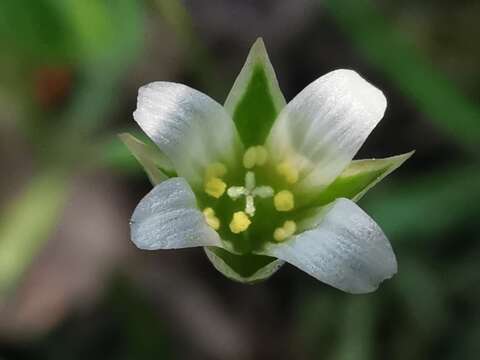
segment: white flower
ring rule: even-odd
[[[374,291],[382,281],[394,275],[397,270],[396,258],[385,235],[375,222],[354,203],[368,190],[404,162],[412,153],[376,160],[351,160],[384,114],[387,102],[382,92],[351,70],[336,70],[318,78],[286,105],[261,38],[252,48],[244,66],[223,106],[204,94],[187,86],[169,82],[155,82],[140,88],[134,119],[148,136],[158,145],[160,152],[154,156],[144,144],[127,135],[123,139],[145,168],[155,187],[137,206],[131,219],[131,238],[138,248],[152,250],[202,246],[215,267],[230,279],[250,283],[266,279],[287,262],[327,284],[351,293],[364,293]]]

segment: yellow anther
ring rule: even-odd
[[[284,228],[280,227],[278,228],[276,228],[273,234],[274,240],[277,240],[275,241],[280,242],[284,240],[288,237],[286,232]]]
[[[225,182],[223,182],[220,178],[216,177],[212,177],[206,181],[204,189],[206,193],[215,198],[220,198],[223,194],[225,191],[227,186]]]
[[[282,175],[283,175],[287,182],[291,184],[293,184],[297,182],[299,177],[298,170],[293,166],[287,162],[283,162],[277,166],[277,172]]]
[[[229,225],[231,232],[237,234],[247,230],[251,223],[251,221],[246,213],[242,211],[238,211],[233,214],[233,216],[232,220]]]
[[[220,221],[217,217],[213,216],[214,217],[209,217],[205,219],[208,225],[215,230],[218,230],[220,227]]]
[[[274,205],[276,210],[281,212],[288,211],[292,210],[294,207],[294,197],[293,193],[287,190],[283,190],[279,192],[274,196]]]
[[[210,207],[203,209],[203,213],[205,217],[210,217],[215,216],[215,211]]]
[[[205,174],[206,179],[209,179],[213,177],[222,177],[227,173],[227,169],[225,165],[219,162],[218,162],[208,165],[206,169]]]
[[[294,234],[296,230],[296,224],[295,222],[291,220],[286,220],[288,221],[285,221],[282,227],[280,227],[276,228],[273,234],[274,241],[275,240],[279,242],[283,241]]]
[[[250,169],[257,165],[258,166],[263,166],[266,162],[268,158],[268,153],[265,147],[263,146],[253,146],[249,148],[248,148],[245,153],[243,159],[243,164],[245,168]]]
[[[263,146],[257,146],[255,147],[256,151],[256,165],[261,166],[265,165],[266,162],[268,158],[268,153],[265,147]]]
[[[220,221],[215,215],[215,213],[213,209],[211,208],[205,208],[203,211],[203,213],[205,220],[209,226],[215,230],[218,230],[220,227]]]
[[[292,171],[286,174],[285,173],[285,177],[288,183],[293,184],[295,184],[298,180],[299,177],[298,172],[296,169],[292,169]]]
[[[244,154],[243,159],[243,164],[245,168],[250,169],[254,167],[256,163],[257,153],[257,152],[255,147],[249,147]]]
[[[276,168],[276,169],[279,174],[283,175],[287,172],[289,168],[289,164],[287,162],[283,162],[279,164],[278,164]]]
[[[296,230],[296,225],[295,221],[290,220],[286,220],[283,226],[283,227],[288,234],[288,236],[290,236],[294,234]]]

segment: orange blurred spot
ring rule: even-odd
[[[60,67],[44,67],[37,70],[34,76],[34,92],[35,100],[43,107],[48,110],[62,104],[66,99],[71,91],[73,80],[73,73],[71,68],[58,66]]]

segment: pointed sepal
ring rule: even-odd
[[[226,277],[230,279],[241,283],[252,284],[266,280],[282,267],[284,261],[267,256],[250,254],[246,255],[236,255],[222,248],[216,247],[204,247],[207,257],[216,269]]]
[[[314,199],[312,205],[321,206],[330,203],[338,198],[348,198],[355,202],[359,200],[374,186],[399,167],[408,159],[412,156],[415,151],[399,155],[381,159],[369,159],[352,161],[348,167],[344,170],[338,178],[317,196]]]
[[[165,172],[172,171],[172,167],[169,161],[164,154],[160,152],[160,150],[143,142],[134,136],[128,133],[124,133],[117,135],[125,145],[131,153],[137,160],[143,168],[147,175],[152,185],[156,185],[169,178]]]
[[[232,88],[225,102],[225,108],[234,121],[240,134],[242,140],[246,146],[263,144],[278,114],[286,104],[284,97],[281,91],[272,65],[269,59],[263,40],[260,38],[253,44],[245,63]]]

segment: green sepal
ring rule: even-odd
[[[357,202],[369,190],[388,175],[399,167],[409,158],[413,155],[414,151],[399,155],[381,159],[369,159],[352,161],[348,167],[342,172],[338,178],[317,196],[314,199],[311,205],[316,206],[321,206],[329,203],[338,198],[347,198]]]
[[[118,135],[120,139],[127,147],[132,154],[138,161],[143,168],[152,184],[152,185],[156,185],[169,178],[167,173],[173,171],[173,167],[167,157],[158,149],[145,143],[128,133],[123,133]]]
[[[286,104],[284,97],[281,91],[273,68],[268,56],[263,40],[260,38],[253,44],[245,63],[232,88],[224,104],[225,108],[234,121],[241,138],[245,146],[259,145],[263,144],[278,114]]]
[[[224,249],[216,247],[205,247],[204,249],[208,258],[216,269],[225,276],[230,279],[241,283],[250,284],[258,283],[267,279],[273,275],[284,263],[283,261],[269,256],[249,254],[245,255],[236,255]]]

